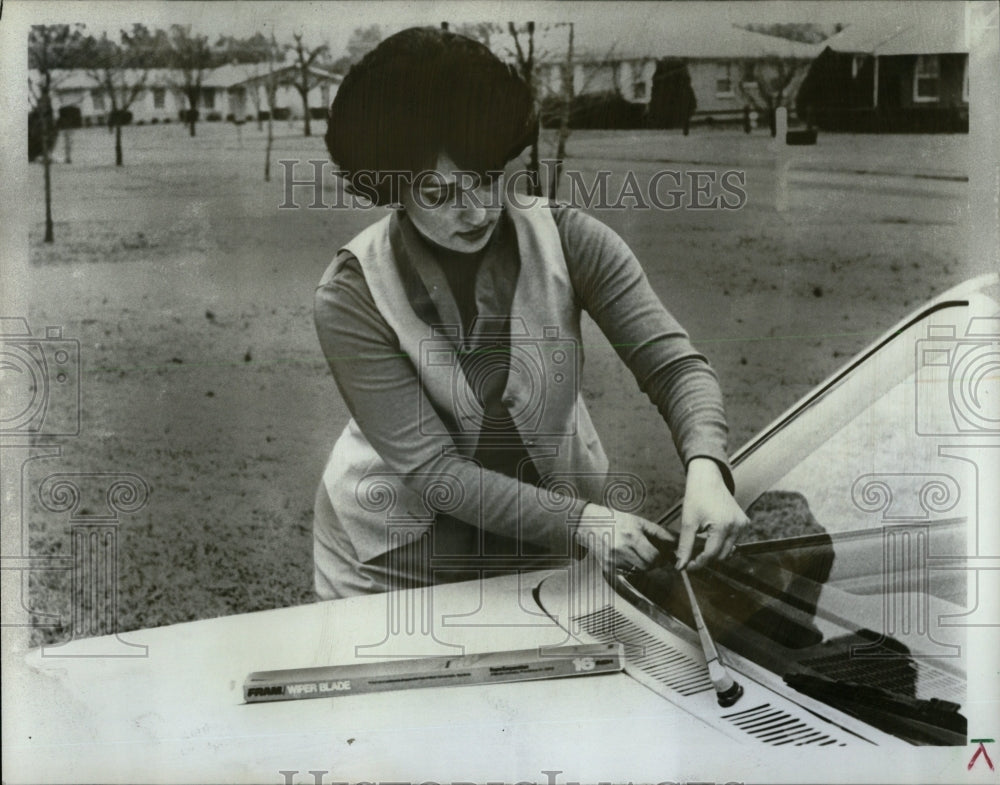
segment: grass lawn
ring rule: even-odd
[[[101,128],[74,132],[71,164],[53,165],[55,244],[42,244],[42,168],[29,166],[28,276],[23,313],[36,331],[53,324],[81,344],[81,433],[61,441],[61,455],[33,461],[25,474],[31,484],[54,472],[127,472],[143,477],[150,489],[148,505],[120,518],[119,630],[307,602],[312,599],[311,514],[313,495],[328,451],[348,418],[313,334],[312,289],[339,246],[382,213],[376,210],[278,209],[284,197],[280,165],[274,163],[272,182],[263,182],[263,134],[253,126],[201,123],[193,140],[179,124],[125,128],[125,166],[114,167],[113,137]],[[674,132],[578,132],[571,137],[569,167],[589,179],[608,168],[610,188],[620,188],[628,171],[644,183],[665,166],[680,173],[743,171],[747,203],[739,210],[593,210],[627,240],[643,263],[651,283],[717,369],[726,397],[734,449],[919,302],[980,271],[965,259],[967,185],[963,165],[967,137],[822,137],[815,148],[796,150],[788,178],[788,210],[777,211],[774,160],[765,134],[697,130],[687,139]],[[588,325],[584,392],[615,471],[634,472],[646,483],[646,515],[654,518],[678,497],[683,482],[668,431],[595,327]],[[70,547],[67,517],[44,509],[33,496],[24,505],[34,555],[68,554]],[[70,605],[69,573],[36,573],[32,580],[32,609],[65,616]],[[279,122],[274,159],[324,159],[322,137],[302,138],[299,126]],[[50,641],[68,635],[65,627],[44,633]]]

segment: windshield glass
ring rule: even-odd
[[[970,594],[964,560],[969,548],[969,520],[975,520],[977,469],[967,450],[975,411],[963,411],[982,399],[981,381],[955,369],[985,344],[996,358],[996,339],[966,340],[971,321],[965,306],[940,310],[914,325],[830,387],[759,450],[750,482],[758,482],[747,511],[752,523],[731,559],[689,574],[707,624],[717,643],[772,671],[790,686],[914,743],[965,744],[965,729],[959,706],[965,701],[964,624],[976,601]],[[654,607],[693,626],[689,602],[676,570],[667,566],[621,580]]]

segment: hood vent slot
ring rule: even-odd
[[[847,746],[839,738],[817,729],[811,725],[768,703],[764,703],[754,707],[722,715],[722,717],[760,741],[775,746],[789,745],[798,746]]]
[[[699,651],[681,642],[675,646],[647,631],[612,606],[606,606],[590,613],[572,617],[578,628],[599,642],[624,644],[627,668],[637,680],[699,716],[705,717],[705,700],[716,710],[714,689]],[[749,738],[773,746],[804,746],[823,747],[846,746],[842,732],[834,726],[818,720],[802,708],[775,695],[765,702],[759,701],[765,694],[758,685],[751,682],[745,684],[749,691],[743,701],[752,700],[751,693],[756,693],[757,699],[752,707],[715,715],[717,721],[728,724],[735,738]],[[705,692],[713,693],[712,697],[704,696]]]
[[[638,668],[661,684],[685,696],[714,689],[704,663],[640,629],[612,607],[610,606],[574,619],[585,631],[599,641],[609,643],[618,642],[624,645],[626,658],[630,664]]]

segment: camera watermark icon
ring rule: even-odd
[[[2,580],[3,614],[0,626],[9,628],[42,629],[58,630],[65,626],[64,618],[57,613],[40,609],[31,597],[30,586],[31,577],[42,578],[57,577],[72,571],[72,557],[63,555],[31,553],[27,511],[33,490],[30,478],[32,468],[38,463],[62,455],[62,449],[59,445],[0,444],[0,501],[3,551],[0,555],[0,580]]]
[[[146,505],[150,489],[143,478],[131,473],[51,472],[36,484],[38,462],[62,455],[62,446],[45,440],[79,435],[81,422],[80,341],[63,337],[62,327],[47,326],[42,334],[33,334],[23,317],[0,317],[0,484],[3,502],[3,551],[0,561],[5,591],[14,590],[19,601],[4,603],[3,626],[70,632],[70,640],[93,639],[84,647],[64,651],[64,644],[42,646],[43,657],[146,657],[148,647],[123,640],[118,634],[119,516],[137,512]],[[32,498],[44,511],[69,514],[70,555],[64,555],[56,541],[48,554],[33,555],[29,524]],[[52,581],[60,585],[64,575],[71,583],[70,609],[38,610],[28,589],[52,589]],[[43,584],[31,586],[32,576]],[[19,469],[10,467],[14,456]]]
[[[453,326],[438,326],[433,328],[431,337],[420,341],[419,370],[422,382],[431,392],[432,396],[450,402],[455,418],[454,427],[460,433],[475,434],[502,426],[511,419],[521,434],[536,437],[573,435],[577,430],[576,406],[566,407],[573,412],[567,417],[552,418],[553,401],[574,401],[578,390],[580,357],[579,347],[575,339],[560,336],[558,327],[543,326],[542,336],[532,336],[523,317],[513,316],[509,320],[477,319],[463,344],[459,342],[459,329]],[[450,436],[454,433],[436,414],[423,408],[433,405],[421,396],[419,416],[421,431],[427,435]],[[498,380],[505,380],[501,400],[502,410],[494,411],[485,407],[486,391]]]
[[[1000,317],[971,317],[963,334],[953,325],[927,325],[927,337],[916,342],[916,433],[920,435],[996,436],[1000,431]]]
[[[63,337],[61,326],[48,326],[41,335],[33,335],[25,319],[18,317],[0,317],[0,428],[0,437],[29,436],[33,437],[74,436],[80,433],[80,341]]]

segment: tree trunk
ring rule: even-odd
[[[43,152],[44,185],[45,193],[45,231],[44,242],[49,243],[54,243],[54,232],[52,215],[51,196],[51,157],[46,148]]]
[[[39,103],[42,126],[42,148],[44,179],[45,203],[45,228],[44,243],[54,243],[54,232],[51,201],[51,157],[49,143],[50,143],[51,127],[49,114],[51,105],[48,96],[47,94]]]
[[[574,35],[574,25],[570,22],[566,62],[564,66],[562,105],[560,115],[560,124],[557,134],[557,141],[554,170],[550,170],[550,179],[548,191],[550,201],[556,201],[566,152],[566,144],[571,133],[570,124],[572,104],[574,93],[574,66],[573,57]]]
[[[115,125],[115,162],[116,166],[123,166],[122,134],[120,122]]]
[[[273,107],[269,112],[267,124],[267,138],[265,152],[264,178],[266,182],[270,182],[270,161],[273,138]]]
[[[530,191],[530,195],[539,196],[542,194],[542,190],[540,173],[539,150],[539,145],[536,138],[531,147],[529,162],[529,180],[531,184]]]
[[[302,97],[302,101],[304,113],[304,137],[311,137],[311,123],[310,110],[308,102],[308,91],[304,92],[300,90]]]

